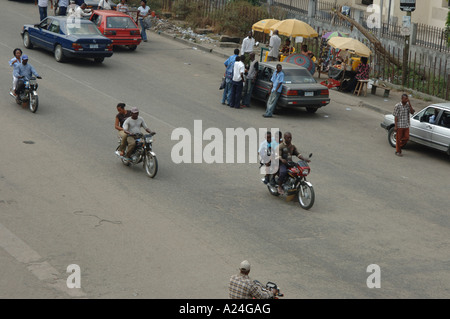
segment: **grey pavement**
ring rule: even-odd
[[[403,93],[407,93],[413,107],[418,111],[431,104],[435,103],[450,102],[445,100],[441,99],[421,93],[408,90],[402,90],[402,88],[397,86],[391,86],[390,94],[387,98],[383,96],[384,89],[377,88],[375,95],[371,94],[371,90],[368,88],[366,97],[362,95],[358,96],[348,93],[341,92],[334,88],[329,90],[331,99],[341,103],[346,103],[350,106],[357,106],[367,108],[382,114],[387,114],[392,113],[395,104],[399,102]],[[240,44],[221,46],[217,43],[198,43],[184,39],[175,34],[171,34],[160,30],[153,32],[156,35],[171,38],[176,41],[180,42],[197,49],[202,50],[221,57],[225,59],[232,55],[235,48],[240,48]],[[323,73],[319,77],[317,72],[313,75],[319,83],[328,78],[327,74]],[[257,60],[260,60],[261,44],[254,50]]]

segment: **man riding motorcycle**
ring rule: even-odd
[[[40,76],[32,65],[28,63],[28,56],[23,54],[22,59],[22,63],[18,65],[16,69],[14,71],[14,76],[18,78],[18,80],[15,92],[17,96],[18,95],[24,91],[24,81],[30,80],[30,78],[34,75],[37,79],[42,79],[42,77]]]
[[[147,132],[151,134],[152,132],[148,127],[145,122],[143,118],[139,116],[139,111],[137,107],[133,107],[131,110],[131,116],[127,118],[123,124],[123,128],[124,132],[128,135],[127,140],[128,145],[126,155],[125,153],[125,158],[129,160],[133,152],[136,145],[136,140],[134,136],[136,134],[141,134],[141,127],[143,127]]]

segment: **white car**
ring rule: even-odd
[[[419,112],[411,116],[410,123],[410,141],[425,145],[431,148],[446,152],[450,156],[450,103],[440,103],[430,105]],[[394,132],[394,117],[391,113],[384,116],[384,120],[381,124],[381,127],[385,128],[388,132],[388,141],[392,147],[396,147],[396,132]]]

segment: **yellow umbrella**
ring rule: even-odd
[[[265,19],[257,22],[252,26],[252,30],[266,33],[270,33],[270,27],[274,24],[280,21],[281,20],[273,19]]]
[[[284,35],[290,37],[295,37],[300,36],[304,38],[318,37],[318,34],[311,26],[304,22],[296,19],[286,19],[272,25],[270,28],[271,31],[278,30],[279,35]]]
[[[370,49],[365,45],[359,41],[355,39],[350,38],[338,37],[334,37],[330,39],[329,38],[328,43],[329,45],[336,49],[344,50],[348,50],[351,53],[364,57],[369,57],[372,53]]]

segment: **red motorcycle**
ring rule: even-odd
[[[288,200],[292,200],[294,196],[297,196],[300,206],[304,209],[308,210],[313,206],[315,199],[315,193],[312,184],[306,180],[306,176],[310,174],[310,165],[305,161],[301,160],[296,163],[294,162],[288,162],[287,167],[287,176],[286,181],[282,184],[282,188],[284,191],[284,196]],[[279,176],[275,175],[271,182],[266,183],[270,193],[275,196],[280,196],[278,189],[278,180]],[[312,157],[311,153],[308,159]]]

